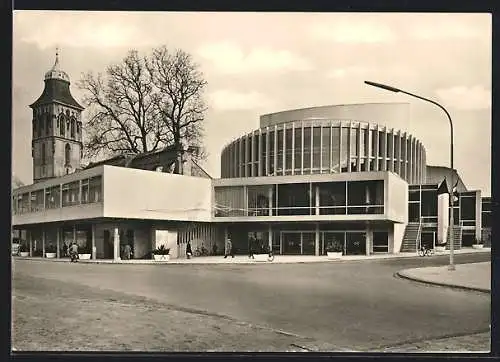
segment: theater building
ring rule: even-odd
[[[455,169],[427,165],[425,147],[415,136],[387,124],[407,125],[409,120],[408,104],[397,103],[340,105],[285,111],[261,116],[259,128],[234,140],[224,147],[221,154],[221,178],[213,179],[191,159],[189,148],[180,159],[169,148],[142,155],[124,155],[80,168],[82,107],[70,96],[68,75],[59,69],[57,60],[54,68],[46,74],[44,94],[33,105],[33,163],[35,183],[13,190],[13,227],[25,231],[32,255],[44,255],[47,245],[56,245],[58,257],[64,245],[76,240],[82,248],[91,250],[93,258],[120,258],[120,247],[126,244],[132,245],[135,258],[150,258],[152,250],[160,244],[167,244],[173,257],[184,257],[187,241],[195,248],[203,246],[220,254],[227,238],[231,238],[236,254],[248,254],[250,242],[267,245],[278,255],[323,255],[332,242],[340,243],[345,255],[384,253],[415,252],[422,243],[430,247],[447,244],[449,232],[449,211],[454,213],[455,248],[470,247],[480,239],[489,247],[491,199],[481,197],[481,191],[468,189]],[[169,174],[173,162],[184,164],[181,175]],[[448,191],[455,188],[453,208],[449,207]]]

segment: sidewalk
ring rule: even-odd
[[[223,256],[217,256],[195,257],[191,259],[182,258],[176,259],[171,259],[168,261],[158,261],[141,259],[123,260],[102,259],[90,260],[80,260],[79,263],[121,264],[263,264],[271,262],[259,262],[251,259],[247,256],[238,255],[233,258],[229,257],[225,259]],[[293,255],[276,255],[272,263],[276,264],[297,263],[306,263],[329,262],[336,263],[346,261],[358,261],[384,259],[407,258],[413,258],[417,257],[417,253],[397,253],[395,254],[352,255],[344,256],[338,259],[328,259],[327,256]],[[49,259],[38,257],[15,257],[16,259],[45,261],[56,262],[68,262],[69,258],[55,259]],[[463,249],[455,251],[455,254],[480,253],[491,252],[488,247],[483,249]],[[449,251],[438,253],[435,255],[448,255]]]
[[[480,263],[457,264],[454,271],[448,270],[448,266],[418,268],[402,270],[397,273],[398,276],[411,280],[429,284],[489,293],[491,292],[491,262],[484,262]]]

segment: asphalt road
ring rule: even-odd
[[[77,264],[38,261],[18,260],[14,261],[14,272],[40,277],[78,283],[93,287],[144,296],[166,304],[212,313],[227,315],[240,320],[313,338],[319,343],[324,342],[336,347],[357,350],[368,350],[401,343],[485,331],[490,327],[490,295],[429,286],[394,277],[394,273],[402,269],[415,267],[445,265],[449,260],[445,255],[426,258],[413,258],[301,264],[217,265],[143,265]],[[456,254],[456,263],[464,263],[486,261],[490,259],[490,253]]]

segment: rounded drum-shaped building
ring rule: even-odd
[[[262,116],[260,128],[235,140],[223,149],[221,156],[221,178],[230,178],[314,174],[377,171],[390,171],[395,173],[411,185],[425,182],[426,174],[426,152],[421,142],[408,133],[358,118],[361,113],[369,114],[370,109],[376,109],[378,105],[364,104],[360,105],[318,107],[299,110],[281,112]],[[347,117],[353,118],[345,119],[336,116]]]

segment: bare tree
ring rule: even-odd
[[[131,50],[121,63],[108,66],[104,75],[88,73],[83,75],[79,85],[86,95],[84,101],[90,112],[85,129],[85,154],[89,159],[102,155],[113,155],[127,153],[139,153],[153,151],[166,146],[171,146],[180,156],[186,149],[185,144],[199,147],[199,152],[194,156],[199,159],[205,156],[202,144],[204,113],[206,109],[202,97],[206,82],[189,54],[179,50],[172,54],[164,47],[153,49],[151,55],[141,58],[136,50]],[[173,172],[178,173],[180,168],[177,162]]]
[[[207,84],[197,64],[193,62],[192,57],[187,53],[181,50],[170,53],[166,46],[153,49],[151,57],[146,65],[153,83],[158,90],[157,95],[154,100],[154,106],[160,116],[161,122],[168,130],[175,150],[179,153],[186,151],[184,143],[199,147],[199,152],[193,156],[202,159],[205,155],[202,144],[204,114],[207,109],[203,100],[203,93]],[[179,165],[176,163],[175,173],[179,172]]]

